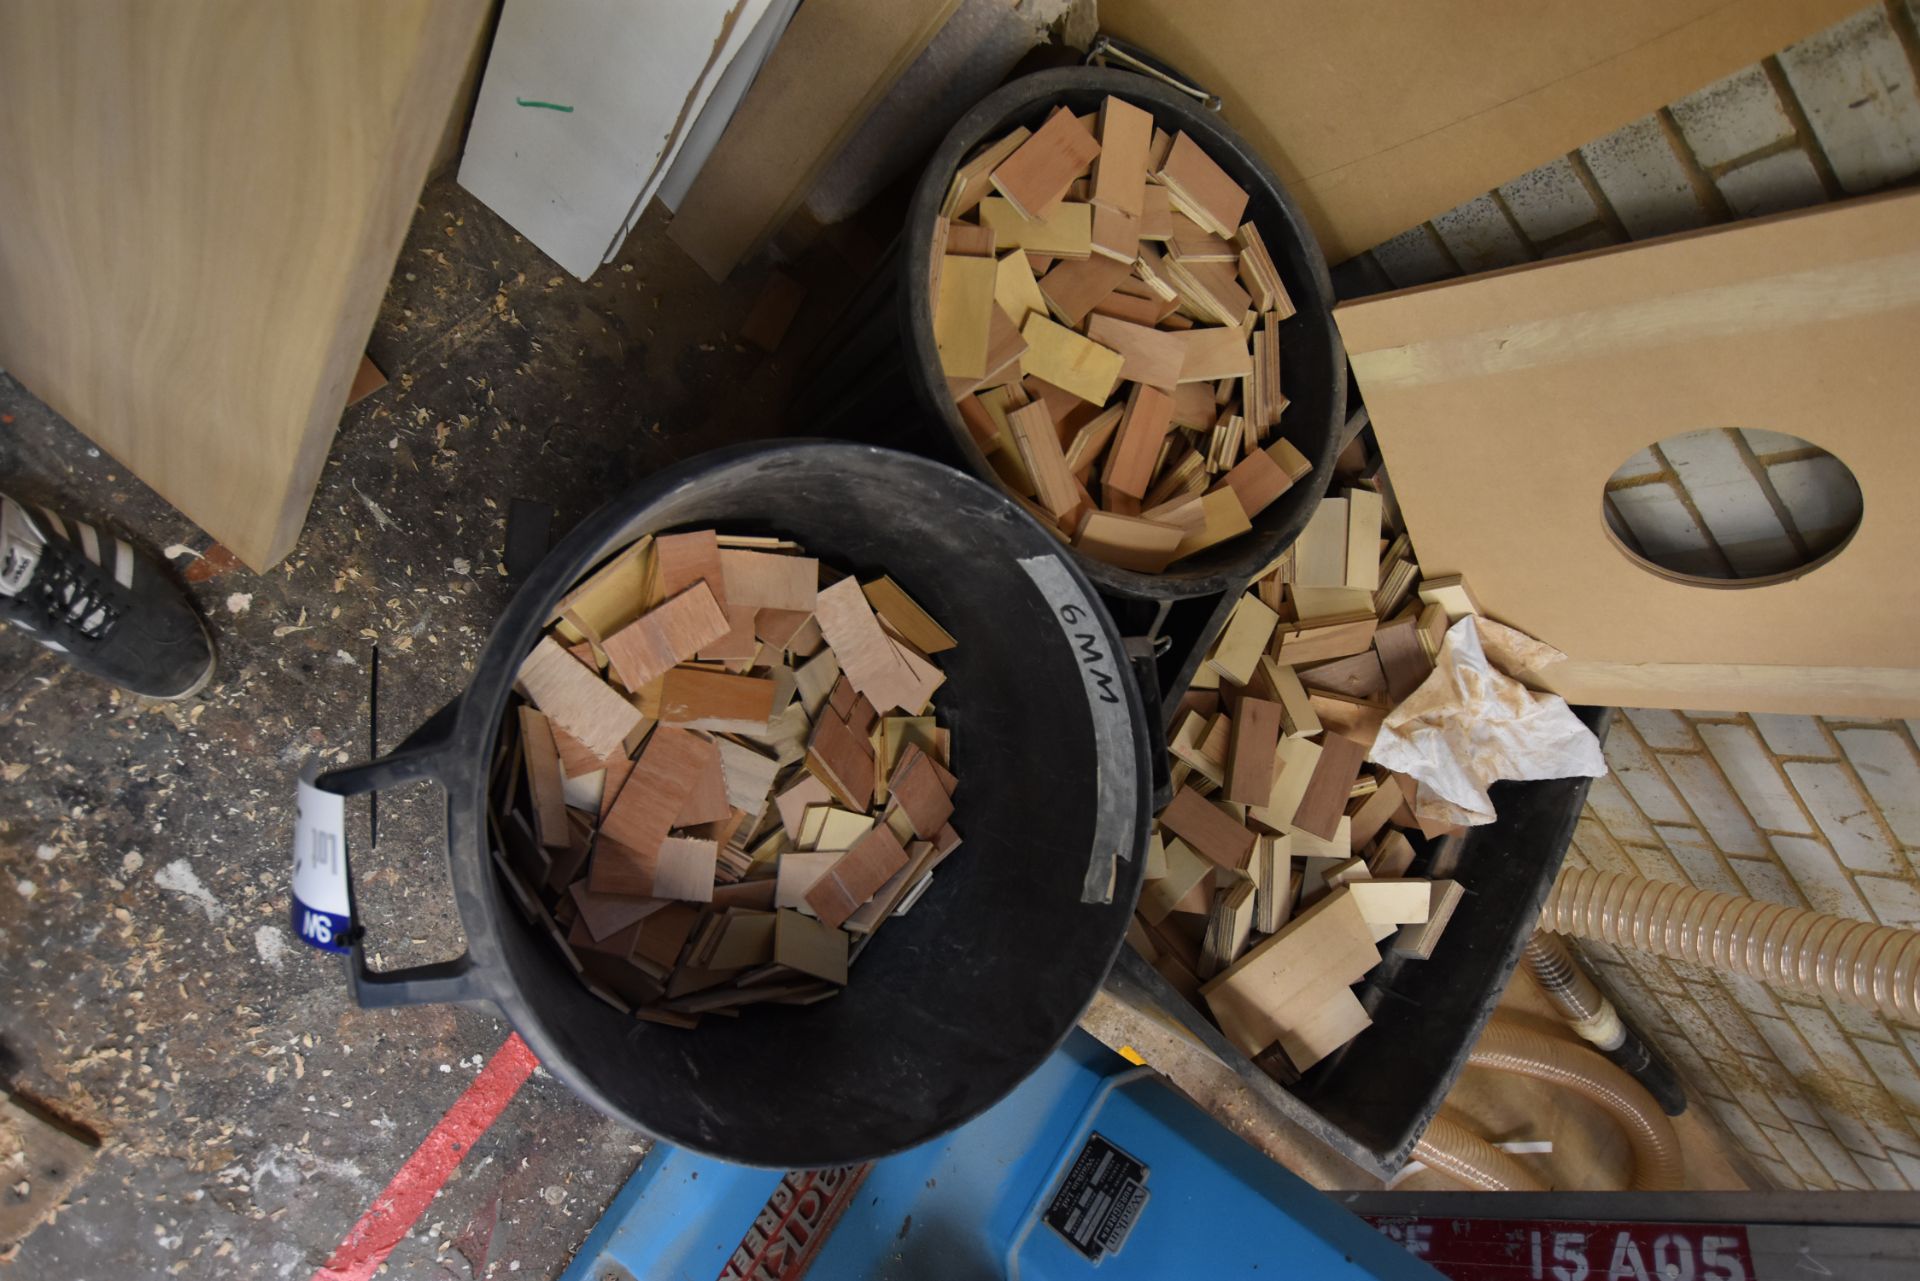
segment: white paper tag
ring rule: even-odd
[[[295,933],[310,946],[339,954],[349,950],[345,941],[352,926],[344,826],[344,797],[318,788],[304,777],[299,784],[292,881],[291,921]]]
[[[1132,726],[1121,682],[1133,679],[1125,657],[1108,652],[1098,610],[1055,556],[1022,558],[1018,561],[1053,610],[1076,661],[1088,700],[1098,758],[1131,759],[1134,751]],[[1111,903],[1118,859],[1131,861],[1134,827],[1132,810],[1122,811],[1117,795],[1117,779],[1097,777],[1096,824],[1081,901],[1091,903]]]

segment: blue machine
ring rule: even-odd
[[[951,1134],[867,1166],[789,1174],[732,1165],[657,1143],[592,1232],[562,1281],[679,1281],[897,1278],[901,1281],[1209,1278],[1241,1275],[1430,1281],[1440,1275],[1315,1189],[1235,1137],[1154,1077],[1078,1032],[1005,1101]]]

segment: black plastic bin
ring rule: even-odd
[[[852,444],[817,441],[740,447],[711,453],[656,474],[573,530],[507,608],[482,653],[469,689],[384,760],[321,775],[319,786],[348,795],[427,778],[446,788],[450,872],[470,951],[456,962],[373,974],[357,942],[347,969],[356,999],[367,1007],[434,1001],[486,1001],[498,1006],[554,1075],[607,1114],[683,1147],[736,1162],[794,1168],[868,1160],[923,1142],[980,1114],[1042,1063],[1073,1026],[1115,959],[1140,886],[1149,821],[1148,720],[1111,621],[1070,559],[1003,494],[950,468],[912,455]],[[765,1006],[688,1031],[639,1022],[590,995],[543,930],[526,922],[495,875],[486,843],[486,780],[516,671],[566,589],[639,534],[699,526],[792,537],[829,564],[865,576],[885,571],[927,607],[960,642],[940,659],[948,678],[934,702],[953,735],[957,828],[965,842],[909,917],[877,935],[841,996],[811,1008]]]
[[[1387,954],[1356,990],[1373,1021],[1371,1027],[1288,1086],[1251,1061],[1137,954],[1126,948],[1107,981],[1108,990],[1124,1002],[1157,1005],[1287,1116],[1362,1168],[1385,1180],[1401,1169],[1459,1074],[1504,991],[1560,868],[1592,780],[1582,778],[1493,785],[1497,822],[1431,844],[1412,837],[1421,854],[1409,874],[1456,879],[1466,891],[1431,958],[1420,960]],[[1604,740],[1612,714],[1608,709],[1575,708],[1580,718]]]
[[[1250,194],[1247,216],[1259,227],[1298,313],[1280,326],[1283,390],[1290,400],[1278,431],[1314,463],[1314,469],[1254,520],[1252,531],[1153,575],[1126,570],[1072,552],[1089,579],[1108,597],[1159,602],[1238,591],[1297,538],[1329,484],[1347,397],[1346,360],[1331,314],[1334,299],[1326,264],[1310,226],[1276,177],[1245,141],[1193,99],[1141,74],[1104,68],[1072,67],[1037,72],[1015,80],[985,98],[957,122],[927,164],[913,197],[904,230],[843,314],[821,337],[790,416],[800,430],[901,445],[950,461],[996,484],[991,468],[968,433],[946,389],[933,338],[928,280],[933,226],[953,172],[977,147],[1022,124],[1036,126],[1056,104],[1088,113],[1111,93],[1146,109],[1168,132],[1187,131]]]

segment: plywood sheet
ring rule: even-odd
[[[1465,575],[1486,612],[1562,650],[1583,667],[1547,668],[1545,680],[1573,700],[1700,708],[1698,679],[1663,684],[1651,668],[1720,669],[1719,688],[1745,710],[1848,711],[1842,705],[1806,707],[1806,669],[1825,669],[1821,683],[1855,690],[1878,679],[1885,699],[1862,712],[1911,715],[1920,610],[1903,589],[1920,535],[1920,437],[1912,429],[1912,406],[1920,401],[1920,366],[1911,358],[1920,317],[1920,192],[1905,191],[1354,303],[1337,316],[1424,573]],[[1600,513],[1603,484],[1618,465],[1647,443],[1705,426],[1758,427],[1797,435],[1833,452],[1854,472],[1865,498],[1861,528],[1833,558],[1784,581],[1709,586],[1651,571],[1613,542]]]
[[[1440,0],[1411,5],[1388,0],[1103,0],[1099,8],[1101,30],[1154,53],[1224,99],[1224,121],[1247,137],[1301,204],[1330,260],[1338,262],[1816,32],[1859,9],[1858,0],[1619,0],[1602,5],[1556,0],[1528,3]]]
[[[104,0],[84,6],[28,3],[0,5],[0,73],[9,97],[0,128],[0,365],[257,571],[279,561],[295,541],[486,5],[483,0],[358,0],[326,5],[260,5],[212,0]]]

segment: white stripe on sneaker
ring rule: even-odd
[[[69,539],[65,524],[57,513],[47,507],[40,507],[41,512],[46,518],[49,526],[55,535],[63,539]]]
[[[134,570],[134,558],[132,549],[126,540],[116,538],[116,565],[114,575],[116,582],[124,588],[131,589]]]
[[[93,527],[83,522],[75,522],[79,532],[82,549],[88,559],[97,566],[102,565],[98,535]]]

